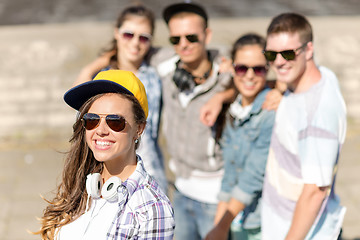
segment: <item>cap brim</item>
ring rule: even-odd
[[[68,105],[77,110],[79,110],[84,103],[89,99],[94,96],[98,94],[105,93],[125,93],[130,95],[134,95],[131,92],[122,86],[112,81],[106,80],[93,80],[79,85],[72,88],[66,92],[64,96],[64,100]]]

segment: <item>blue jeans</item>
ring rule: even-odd
[[[261,240],[261,227],[254,229],[243,229],[243,228],[235,230],[231,230],[231,240]]]
[[[204,239],[207,233],[211,230],[214,225],[214,219],[216,212],[217,208],[217,204],[213,204],[203,203],[189,198],[180,193],[179,191],[175,190],[173,196],[173,206],[174,210],[176,227],[175,228],[175,240],[199,240]]]

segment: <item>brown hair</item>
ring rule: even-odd
[[[282,33],[280,32],[298,33],[299,35],[300,41],[304,43],[311,41],[313,41],[313,36],[311,24],[309,22],[305,17],[305,16],[295,13],[283,13],[273,18],[267,30],[267,36],[268,36],[272,34]]]
[[[89,173],[102,172],[103,168],[103,163],[97,161],[94,157],[92,152],[86,142],[85,135],[85,130],[82,125],[81,120],[84,114],[87,113],[91,106],[95,101],[108,93],[96,95],[89,99],[79,110],[79,114],[77,119],[73,126],[73,134],[70,140],[71,145],[66,157],[62,174],[62,182],[57,186],[55,198],[51,201],[45,200],[50,204],[45,208],[43,217],[40,218],[41,226],[40,230],[33,234],[40,234],[41,239],[54,239],[55,235],[56,229],[61,227],[75,220],[84,213],[88,196],[86,192],[86,177]],[[133,96],[126,94],[121,94],[119,95],[132,102],[133,111],[135,122],[138,124],[146,123],[146,119],[145,114],[138,100]],[[135,149],[136,149],[139,143],[135,145]]]

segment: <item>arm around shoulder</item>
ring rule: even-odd
[[[200,110],[200,120],[204,125],[208,126],[212,126],[215,124],[216,120],[222,109],[223,105],[224,104],[233,102],[237,94],[237,92],[234,88],[230,88],[226,90],[216,94],[206,103],[204,105]]]

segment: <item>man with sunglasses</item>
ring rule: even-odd
[[[333,72],[323,66],[317,66],[314,60],[314,48],[311,24],[304,16],[294,13],[285,13],[274,17],[267,30],[267,43],[264,53],[276,75],[278,81],[286,83],[287,89],[281,101],[277,111],[268,158],[263,191],[262,226],[262,239],[338,239],[345,212],[345,208],[339,205],[339,198],[334,194],[335,179],[340,149],[344,142],[346,131],[346,107],[338,85],[338,81]]]
[[[162,49],[152,58],[153,64],[157,59],[164,58],[155,64],[162,80],[163,88],[163,131],[166,141],[167,151],[170,156],[169,166],[175,176],[175,188],[173,196],[173,202],[176,220],[176,239],[180,240],[197,239],[203,239],[208,231],[212,228],[217,206],[217,195],[219,191],[223,174],[223,162],[220,155],[220,148],[217,139],[218,134],[216,126],[208,128],[199,121],[200,108],[216,93],[224,90],[230,82],[230,75],[219,73],[221,58],[218,51],[207,50],[207,45],[211,39],[212,33],[207,24],[208,18],[207,14],[203,7],[197,4],[188,2],[172,4],[165,8],[163,12],[163,17],[169,29],[170,35],[169,39],[174,51],[167,49]]]

